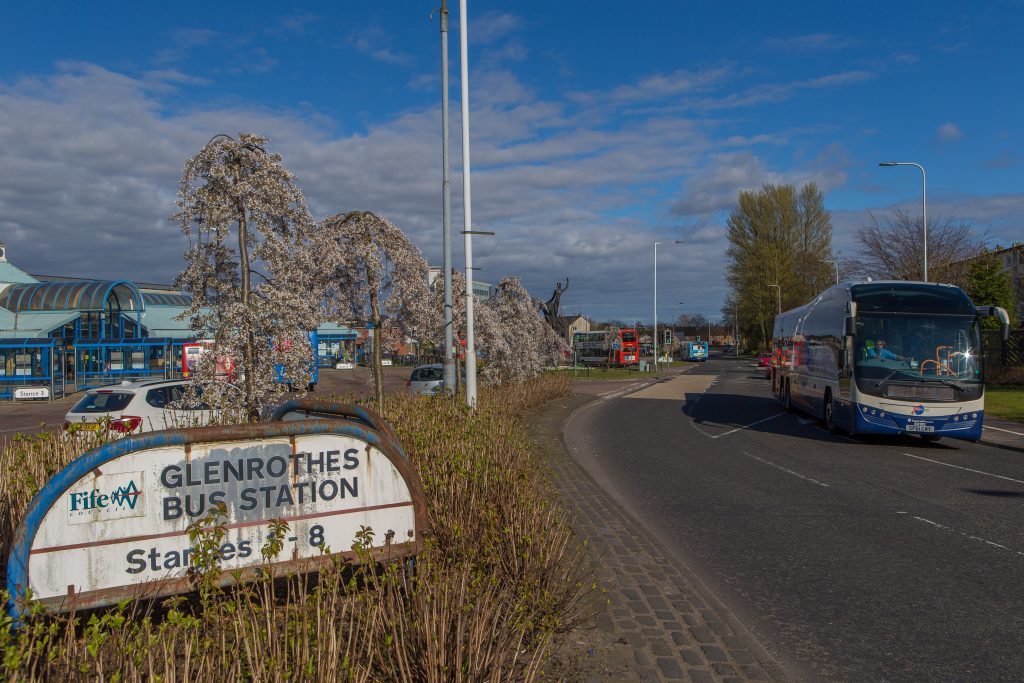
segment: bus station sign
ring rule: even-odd
[[[314,570],[339,558],[358,560],[351,548],[361,527],[373,529],[373,557],[402,557],[419,552],[427,517],[424,494],[416,473],[388,424],[366,409],[341,409],[336,405],[316,410],[315,417],[258,424],[171,430],[127,437],[83,454],[52,479],[36,496],[17,533],[8,565],[8,586],[15,615],[23,610],[26,590],[52,612],[110,604],[127,597],[147,598],[192,591],[190,526],[219,508],[226,533],[219,546],[222,583],[228,584],[260,567],[273,575]],[[281,551],[273,559],[263,557],[272,522],[286,522]]]

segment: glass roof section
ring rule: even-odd
[[[144,309],[143,295],[133,283],[126,281],[64,281],[15,284],[5,288],[0,294],[0,306],[14,312],[29,311],[53,311],[60,310],[101,311],[111,307],[118,308],[122,311],[140,311]]]

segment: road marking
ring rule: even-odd
[[[1024,556],[1024,552],[1018,551],[995,542],[957,530],[937,522],[920,517],[911,515],[917,520],[943,530],[958,534],[966,538],[983,543],[990,546],[1016,554],[1020,556]]]
[[[738,431],[744,430],[757,425],[787,414],[786,412],[781,412],[774,415],[736,428],[724,433],[712,436],[709,438],[716,439],[731,434]]]
[[[767,465],[771,466],[795,476],[801,479],[805,480],[823,487],[830,487],[830,485],[819,481],[783,467],[757,456],[747,452],[743,452],[743,454]]]
[[[984,475],[1020,484],[1024,484],[1024,481],[975,469],[959,466],[919,456],[913,455],[908,453],[904,453],[905,456],[929,462],[936,464]]]
[[[983,426],[983,430],[989,430],[989,429],[1016,435],[1019,436],[1024,436],[1024,433],[1009,430],[1005,429],[988,426]]]
[[[607,400],[621,396],[636,389],[645,387],[649,383],[640,382],[636,382],[629,385],[624,389],[614,390],[598,394],[603,400]]]

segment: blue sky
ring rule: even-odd
[[[534,296],[546,299],[559,279],[570,278],[562,309],[606,317],[651,319],[654,241],[683,239],[688,244],[658,248],[659,318],[695,312],[716,317],[726,293],[722,276],[726,218],[738,192],[768,183],[817,181],[833,214],[835,249],[853,257],[857,227],[899,209],[919,212],[921,175],[913,168],[878,168],[879,160],[917,161],[927,167],[929,216],[970,221],[996,245],[1024,239],[1024,109],[1020,84],[1022,3],[889,3],[470,2],[470,85],[474,222],[498,236],[475,240],[474,260],[484,281],[519,274]],[[0,48],[0,230],[13,262],[32,272],[168,282],[176,275],[186,244],[170,217],[183,162],[217,132],[261,131],[284,157],[317,217],[358,208],[385,214],[406,231],[434,265],[441,261],[439,33],[431,2],[285,4],[264,2],[39,3],[4,8],[5,40]],[[451,14],[453,220],[462,225],[457,1]]]

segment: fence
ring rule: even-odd
[[[1008,340],[1003,341],[999,330],[984,330],[982,336],[982,348],[986,372],[986,378],[988,382],[993,384],[1012,383],[1024,383],[1024,328],[1011,331]]]

